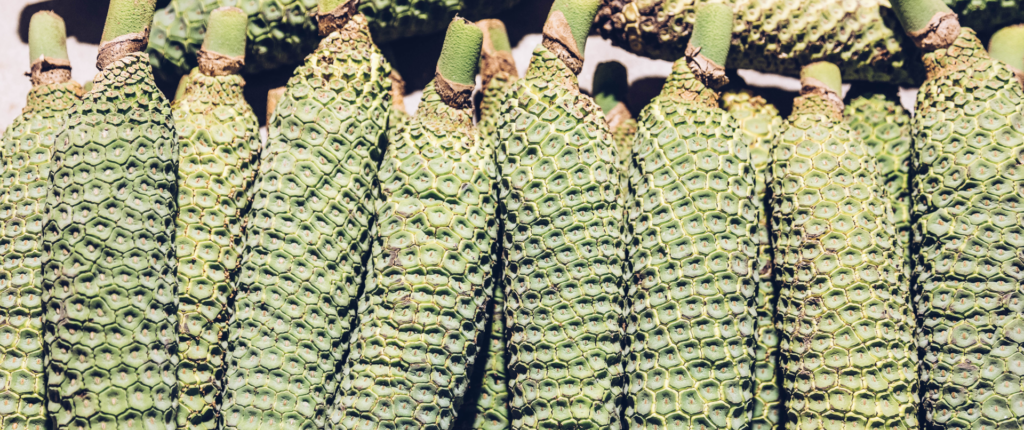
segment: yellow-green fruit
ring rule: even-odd
[[[772,143],[781,127],[782,119],[775,107],[750,90],[724,91],[719,104],[739,123],[738,138],[748,147],[750,164],[754,174],[753,201],[757,215],[756,229],[752,235],[753,243],[757,248],[757,259],[753,271],[754,281],[757,285],[756,305],[757,323],[755,354],[753,366],[754,388],[754,401],[750,430],[771,430],[781,425],[781,382],[778,376],[779,340],[775,327],[778,292],[773,283],[772,272],[772,253],[769,231],[770,205],[767,193],[769,189],[765,181]]]
[[[1020,0],[944,0],[945,4],[949,6],[958,16],[959,21],[963,26],[973,28],[980,32],[987,33],[1006,25],[1018,23],[1024,18],[1024,3]]]
[[[727,64],[729,68],[753,69],[764,72],[797,75],[802,65],[817,61],[830,61],[842,67],[844,79],[907,83],[920,80],[919,63],[912,55],[917,51],[900,29],[899,22],[888,11],[889,2],[885,0],[853,0],[841,2],[829,0],[735,0],[733,4],[736,15],[732,43]],[[660,59],[673,60],[682,57],[695,22],[697,0],[606,0],[597,18],[597,27],[603,37],[632,52]]]
[[[331,420],[337,429],[362,429],[368,424],[377,428],[444,429],[450,426],[466,392],[480,346],[475,343],[486,322],[485,308],[493,280],[491,275],[496,256],[492,245],[497,235],[496,202],[493,190],[496,178],[493,151],[474,129],[472,107],[454,108],[445,103],[431,82],[415,115],[389,144],[377,178],[381,193],[375,201],[376,219],[371,273],[359,305],[359,321]]]
[[[50,260],[46,263],[43,300],[46,305],[46,322],[48,407],[54,429],[174,427],[177,400],[177,261],[173,242],[178,211],[176,196],[179,149],[170,104],[156,86],[146,53],[131,52],[108,64],[94,79],[94,88],[68,114],[67,122],[55,142],[47,204],[48,219],[44,236]]]
[[[4,258],[0,270],[0,400],[0,428],[39,429],[47,428],[46,393],[44,364],[43,325],[44,305],[42,301],[45,251],[43,243],[43,231],[51,155],[60,130],[66,121],[66,114],[80,99],[82,89],[78,82],[67,80],[63,82],[34,85],[27,96],[27,105],[3,134],[0,150],[0,221],[4,234],[0,241],[0,254]]]
[[[365,18],[357,13],[344,23],[343,31],[333,31],[321,41],[318,49],[297,68],[275,110],[253,189],[254,198],[245,223],[247,230],[235,302],[235,318],[230,329],[223,413],[226,428],[322,428],[328,405],[332,404],[341,375],[337,371],[345,351],[355,300],[365,278],[372,213],[371,185],[378,168],[390,108],[390,67],[371,40]]]
[[[180,144],[180,157],[178,175],[178,214],[176,243],[178,263],[179,333],[179,401],[178,422],[180,428],[219,429],[220,413],[218,400],[223,393],[228,323],[232,316],[229,300],[233,299],[244,235],[242,222],[248,207],[248,194],[259,159],[260,144],[257,118],[243,96],[244,81],[240,75],[209,76],[195,68],[182,95],[173,102],[172,109]]]
[[[912,126],[914,139],[911,219],[916,252],[915,277],[920,296],[918,306],[922,335],[918,342],[923,352],[922,372],[927,425],[937,429],[984,428],[1019,428],[1024,425],[1024,388],[1020,385],[1024,369],[1024,243],[1024,190],[1024,152],[1024,93],[1012,70],[1000,62],[991,60],[972,30],[962,29],[950,47],[923,54],[930,77],[919,90]]]
[[[907,281],[902,270],[902,249],[895,236],[889,205],[882,195],[883,184],[875,166],[875,159],[843,120],[837,94],[820,90],[796,98],[793,111],[774,140],[769,177],[775,277],[780,286],[778,322],[787,428],[812,429],[917,429],[918,361],[914,339],[914,318]]]
[[[753,181],[746,142],[739,139],[739,124],[718,105],[718,92],[706,86],[692,73],[685,59],[677,60],[662,92],[641,113],[630,165],[630,186],[634,194],[629,211],[629,223],[635,227],[630,250],[633,272],[627,328],[629,351],[626,418],[634,428],[744,428],[749,420],[749,403],[752,397],[751,366],[755,346],[753,304],[756,288],[752,271],[757,250],[749,236],[757,217],[752,199]]]
[[[513,84],[503,97],[498,158],[502,173],[506,236],[505,290],[510,399],[510,417],[512,429],[565,428],[622,428],[619,405],[622,392],[622,341],[623,285],[622,200],[615,145],[599,105],[579,91],[576,74],[553,52],[542,45],[537,47],[525,76]]]
[[[910,197],[909,186],[910,153],[912,142],[910,126],[911,118],[899,103],[898,98],[879,93],[862,95],[854,98],[847,104],[844,115],[852,130],[855,138],[863,141],[870,156],[875,157],[886,199],[890,202],[895,217],[894,224],[901,247],[907,249],[910,229],[908,205]]]

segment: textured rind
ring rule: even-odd
[[[622,267],[625,252],[621,236],[622,200],[613,141],[601,110],[592,99],[579,92],[576,75],[548,48],[537,46],[525,77],[515,82],[503,98],[498,161],[501,167],[506,237],[505,290],[510,399],[510,420],[512,429],[565,428],[621,429],[619,404],[622,392],[622,335],[621,318],[623,310]]]
[[[475,404],[463,408],[472,407],[474,416],[471,422],[471,428],[478,430],[504,430],[510,428],[510,420],[506,350],[505,293],[503,285],[503,266],[505,250],[502,241],[505,231],[501,218],[503,214],[497,213],[499,224],[499,235],[495,242],[499,263],[492,274],[494,281],[490,308],[491,312],[488,316],[488,339],[487,350],[481,352],[478,361],[483,361],[483,369],[479,387],[471,387],[471,394],[477,396],[474,400],[468,393],[466,399],[467,403],[475,400]],[[517,77],[500,72],[495,74],[485,88],[479,105],[480,117],[477,127],[482,138],[494,156],[500,144],[500,134],[498,128],[502,112],[501,99]],[[495,199],[500,193],[500,181],[495,181]]]
[[[803,65],[816,61],[830,61],[840,66],[845,80],[863,80],[885,82],[909,83],[921,80],[920,65],[913,56],[916,51],[889,10],[887,0],[851,0],[840,2],[833,0],[734,0],[736,18],[734,22],[733,41],[726,66],[797,76]],[[617,45],[634,53],[672,61],[681,58],[695,20],[695,0],[606,0],[596,21],[599,33]]]
[[[969,27],[980,32],[991,33],[1006,25],[1018,23],[1024,19],[1024,8],[1021,0],[944,0],[947,5],[956,13],[962,26]]]
[[[225,428],[266,429],[301,429],[324,428],[328,405],[333,403],[340,377],[339,370],[354,316],[353,307],[365,278],[373,213],[371,188],[378,168],[391,104],[391,68],[371,40],[364,16],[354,15],[343,31],[331,33],[294,73],[273,115],[268,140],[255,181],[252,207],[246,218],[247,233],[235,306],[235,318],[230,328],[224,411]]]
[[[245,73],[253,73],[298,63],[307,54],[315,49],[319,40],[316,21],[311,14],[317,7],[317,0],[171,0],[170,4],[156,12],[149,48],[155,72],[161,80],[173,80],[196,66],[195,55],[202,43],[208,16],[216,7],[237,6],[249,15],[248,41]],[[400,38],[441,31],[446,28],[456,13],[471,19],[488,16],[517,4],[521,0],[417,0],[404,2],[397,0],[362,0],[358,10],[369,20],[376,42],[381,43]]]
[[[611,130],[620,162],[620,170],[627,171],[633,141],[638,130],[638,124],[635,118],[628,118],[620,123],[618,126]]]
[[[84,96],[82,103],[68,111],[68,118],[54,145],[44,242],[49,260],[45,265],[43,300],[46,305],[45,336],[48,351],[47,368],[48,409],[55,429],[173,427],[177,403],[177,262],[172,241],[175,233],[178,144],[170,104],[155,85],[146,54],[135,52],[116,60],[96,76],[93,90]]]
[[[921,367],[926,425],[935,429],[992,428],[1019,428],[1024,425],[1024,390],[1020,379],[1024,372],[1024,253],[1024,230],[1022,226],[1024,170],[1021,166],[1024,131],[1024,94],[1012,71],[1000,62],[989,59],[983,47],[971,30],[965,28],[951,47],[926,54],[923,59],[933,72],[918,94],[912,127],[914,139],[911,219],[916,258],[915,276],[921,334],[918,342],[924,354]]]
[[[259,160],[260,144],[258,120],[243,96],[244,80],[238,75],[211,77],[194,68],[183,96],[172,103],[172,111],[179,137],[178,208],[176,245],[178,262],[179,307],[178,370],[179,391],[178,428],[219,429],[221,425],[219,402],[223,389],[228,329],[233,310],[228,303],[233,297],[244,236],[243,220],[248,208],[248,196]]]
[[[330,415],[333,429],[387,428],[450,428],[467,390],[478,352],[477,339],[486,326],[486,305],[493,286],[492,271],[497,259],[492,245],[498,232],[494,186],[497,176],[493,152],[473,126],[473,109],[453,109],[443,101],[432,83],[428,85],[416,114],[390,143],[377,176],[380,193],[375,200],[376,219],[371,272],[359,304],[358,323],[337,398]]]
[[[66,119],[66,113],[79,99],[80,86],[72,80],[64,83],[36,86],[30,90],[25,108],[3,134],[0,149],[0,224],[3,230],[0,246],[3,264],[0,268],[0,396],[4,402],[4,411],[0,416],[0,428],[47,429],[43,333],[44,306],[41,299],[43,294],[43,261],[45,257],[43,242],[46,195],[50,173],[50,157],[58,134]]]
[[[762,98],[749,90],[724,91],[721,98],[721,106],[739,123],[738,139],[745,143],[749,152],[749,162],[754,174],[753,201],[757,214],[756,230],[751,236],[754,244],[757,248],[757,258],[753,271],[754,281],[757,285],[756,304],[757,325],[755,353],[752,373],[754,378],[752,416],[749,430],[773,430],[782,425],[781,415],[781,382],[778,377],[779,339],[775,327],[778,292],[773,284],[772,271],[772,253],[768,225],[770,213],[766,176],[772,143],[782,124],[782,119],[777,109]]]
[[[796,99],[793,114],[787,119],[774,142],[769,170],[772,209],[771,222],[776,280],[780,285],[777,328],[779,332],[787,428],[814,429],[917,429],[918,391],[917,356],[914,341],[915,318],[910,305],[909,285],[903,273],[902,250],[895,236],[888,202],[882,198],[882,182],[875,167],[875,160],[842,120],[841,113],[832,111],[833,102],[819,94],[809,94]]]
[[[890,203],[895,217],[894,224],[901,247],[906,251],[908,246],[910,228],[908,207],[910,198],[909,177],[912,141],[910,116],[903,108],[897,99],[891,99],[884,94],[866,94],[856,97],[847,104],[844,114],[856,139],[863,141],[869,155],[876,158],[878,170],[886,198]]]
[[[632,152],[630,187],[633,193],[629,208],[629,223],[634,228],[630,251],[633,275],[629,288],[627,389],[626,418],[632,428],[679,428],[734,429],[747,427],[752,396],[751,367],[754,355],[754,303],[756,288],[752,271],[757,252],[749,233],[756,222],[756,211],[752,200],[753,180],[746,143],[738,138],[738,123],[718,106],[718,93],[702,84],[683,59],[676,62],[663,90],[641,113]]]

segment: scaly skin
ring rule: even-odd
[[[512,429],[567,428],[621,429],[619,404],[622,392],[622,263],[624,251],[621,235],[622,202],[614,143],[601,110],[591,98],[579,92],[576,75],[553,53],[543,46],[537,46],[525,77],[515,82],[503,98],[500,128],[503,138],[497,155],[502,172],[506,235],[505,297],[509,355],[510,415]]]
[[[381,428],[442,429],[451,427],[468,386],[478,351],[477,336],[485,329],[487,292],[493,289],[491,272],[496,259],[492,245],[497,235],[496,202],[493,190],[496,178],[493,151],[473,126],[473,108],[457,109],[446,104],[430,83],[416,114],[390,144],[378,175],[381,195],[376,199],[376,232],[373,247],[373,271],[360,304],[359,323],[337,401],[330,417],[335,429],[361,429],[368,425]]]
[[[627,334],[630,338],[627,419],[633,427],[732,429],[746,426],[753,392],[749,381],[755,343],[752,309],[756,288],[752,271],[757,251],[748,233],[756,222],[756,212],[752,199],[753,179],[749,164],[747,144],[738,138],[738,123],[718,106],[718,93],[697,80],[684,60],[678,60],[662,92],[642,111],[632,154],[630,187],[635,194],[630,204],[629,223],[635,226],[630,254],[633,266]]]
[[[863,141],[869,155],[876,158],[878,170],[886,196],[892,207],[895,218],[894,223],[901,248],[906,249],[908,245],[910,228],[908,207],[910,196],[908,174],[910,166],[910,152],[912,144],[910,125],[910,116],[902,107],[897,99],[892,99],[883,94],[864,94],[855,98],[847,104],[844,114],[854,134],[854,138]]]
[[[780,344],[787,428],[810,429],[917,429],[918,362],[914,340],[914,315],[910,308],[908,284],[902,271],[902,250],[896,238],[888,202],[882,198],[882,183],[873,158],[844,121],[840,110],[822,95],[812,93],[796,98],[794,109],[775,139],[769,171],[770,176],[775,273],[781,289],[778,307]]]
[[[173,244],[179,147],[169,102],[156,87],[146,53],[134,52],[114,62],[96,76],[93,90],[84,96],[82,103],[68,111],[68,120],[55,143],[47,205],[48,219],[44,236],[50,259],[45,266],[43,300],[46,304],[45,337],[49,353],[47,366],[48,408],[55,429],[171,427],[175,424],[177,379],[177,261]]]
[[[373,214],[371,187],[381,156],[383,138],[390,109],[390,67],[371,40],[364,16],[355,14],[341,31],[332,32],[296,71],[274,113],[267,146],[263,149],[251,210],[246,218],[247,233],[235,306],[235,318],[230,329],[224,412],[226,429],[299,429],[324,428],[327,406],[332,404],[341,375],[338,371],[354,315],[352,308],[363,283]]]
[[[739,139],[746,143],[749,152],[750,164],[754,174],[753,196],[758,220],[755,233],[751,236],[757,249],[757,258],[753,273],[755,282],[758,286],[756,299],[757,329],[753,374],[754,378],[754,400],[751,430],[773,430],[781,424],[781,382],[778,377],[779,341],[775,328],[778,293],[772,282],[772,255],[768,223],[770,216],[769,188],[765,181],[772,143],[783,122],[776,108],[749,90],[723,92],[720,105],[739,123]]]
[[[943,0],[957,14],[960,22],[964,26],[969,27],[988,34],[1006,25],[1018,23],[1024,18],[1024,11],[1021,0]]]
[[[27,97],[27,105],[3,134],[0,149],[1,176],[0,189],[0,221],[5,235],[0,240],[0,253],[3,257],[3,264],[0,268],[0,396],[4,399],[0,422],[0,428],[14,428],[36,430],[47,428],[43,338],[43,261],[44,257],[43,234],[47,186],[50,175],[50,159],[57,136],[66,119],[66,112],[81,99],[82,87],[74,81],[33,86]]]
[[[219,403],[223,388],[228,323],[232,315],[229,301],[233,296],[244,236],[242,223],[248,208],[247,198],[259,160],[260,143],[257,118],[243,96],[244,80],[237,74],[213,77],[194,69],[182,97],[173,101],[172,110],[180,142],[178,189],[177,249],[179,294],[179,394],[178,427],[194,429],[215,429],[221,426]]]
[[[923,332],[919,342],[923,351],[924,406],[927,424],[934,429],[1013,428],[1024,426],[1024,390],[1019,379],[1024,370],[1024,231],[1021,219],[1024,170],[1020,165],[1024,135],[1024,94],[1012,71],[1003,63],[991,60],[972,30],[963,29],[952,46],[923,55],[931,77],[920,89],[912,122],[914,141],[911,219],[916,258],[915,274],[920,296],[918,310]]]
[[[195,54],[202,44],[208,15],[217,7],[235,6],[245,11],[249,16],[248,45],[246,73],[253,73],[295,64],[301,61],[304,55],[314,50],[319,40],[316,21],[311,16],[317,5],[317,0],[171,0],[170,4],[156,13],[149,49],[157,76],[163,80],[173,80],[196,66]],[[488,16],[517,4],[520,0],[417,0],[413,1],[387,0],[362,0],[358,10],[369,20],[376,42],[381,43],[401,38],[442,31],[456,13],[471,17]]]
[[[906,52],[916,52],[890,13],[883,13],[889,2],[885,0],[855,0],[843,2],[832,0],[733,0],[736,13],[735,29],[727,67],[750,69],[766,72],[797,75],[802,65],[817,61],[830,61],[840,66],[846,79],[901,83],[919,81],[920,64]],[[638,54],[669,60],[681,58],[694,23],[697,0],[607,0],[598,15],[597,26],[602,36],[619,46]]]

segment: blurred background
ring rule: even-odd
[[[73,78],[79,82],[89,81],[97,72],[95,61],[109,0],[3,0],[5,13],[0,16],[0,125],[3,129],[19,114],[31,85],[25,73],[29,71],[28,26],[31,15],[40,10],[52,10],[65,19],[68,35],[68,46]],[[660,91],[671,68],[671,62],[641,57],[614,46],[610,42],[592,34],[588,40],[585,65],[580,77],[582,91],[590,92],[594,70],[598,64],[608,61],[618,61],[627,67],[630,81],[629,106],[635,115]],[[423,87],[433,78],[434,69],[444,38],[443,33],[402,39],[385,44],[393,51],[393,64],[407,82],[406,109],[411,113],[415,111]],[[494,17],[504,21],[508,30],[520,76],[524,73],[534,47],[541,42],[541,28],[553,0],[523,0],[519,5]],[[763,88],[763,95],[786,115],[799,88],[799,80],[789,77],[742,70],[737,72],[749,85]],[[272,71],[246,76],[246,96],[262,123],[264,119],[267,90],[285,85],[292,72],[292,68],[281,68]],[[900,88],[900,97],[905,108],[912,109],[916,88]],[[158,82],[165,94],[171,97],[178,82]],[[157,8],[163,8],[170,0],[158,0]],[[850,84],[843,87],[848,92]]]

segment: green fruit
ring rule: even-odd
[[[630,186],[634,193],[628,217],[634,230],[630,253],[633,267],[627,335],[631,337],[626,417],[635,428],[681,428],[734,429],[746,427],[753,390],[750,382],[754,345],[753,301],[757,289],[752,271],[757,251],[750,237],[757,212],[752,200],[753,182],[746,142],[739,138],[737,122],[718,106],[718,93],[696,77],[686,59],[677,60],[661,94],[642,111],[632,154]]]
[[[754,281],[757,285],[756,305],[757,323],[755,354],[753,366],[754,388],[754,401],[750,430],[771,430],[780,425],[782,383],[778,377],[779,339],[775,328],[778,299],[778,293],[772,282],[772,252],[769,233],[770,204],[765,179],[773,141],[781,128],[782,120],[776,108],[749,90],[723,92],[720,105],[738,122],[740,132],[737,137],[748,147],[750,164],[754,174],[753,199],[758,221],[752,240],[757,249],[757,258],[753,273]]]
[[[44,266],[43,301],[46,305],[45,337],[48,354],[47,371],[48,409],[54,429],[173,427],[177,403],[177,261],[173,245],[179,148],[170,104],[155,85],[147,55],[114,40],[131,40],[142,44],[153,12],[152,2],[112,0],[98,61],[101,70],[92,89],[68,114],[68,119],[54,145],[44,240],[50,259]]]
[[[451,23],[439,63],[437,78],[426,87],[419,110],[390,142],[377,177],[381,192],[375,201],[376,219],[371,273],[359,305],[359,321],[337,399],[330,416],[334,428],[449,429],[466,393],[477,356],[477,337],[485,327],[488,292],[492,290],[492,266],[496,263],[493,245],[497,235],[495,183],[496,175],[493,151],[473,126],[472,91],[482,36],[477,26],[459,17]]]
[[[622,199],[614,144],[601,108],[588,96],[579,91],[577,74],[582,66],[583,45],[598,4],[591,0],[556,0],[546,25],[566,24],[561,40],[549,35],[535,50],[525,76],[514,83],[504,96],[499,127],[502,139],[497,158],[502,171],[506,257],[505,288],[511,424],[513,429],[566,428],[622,428],[619,405],[622,392],[622,341],[623,285]]]
[[[769,177],[771,193],[775,277],[781,288],[778,309],[780,344],[787,428],[860,428],[917,429],[918,360],[914,343],[914,316],[910,306],[910,294],[902,269],[902,252],[891,221],[891,209],[884,198],[882,180],[863,142],[843,120],[838,67],[825,62],[808,65],[802,80],[804,93],[795,100],[793,111],[774,140]]]
[[[0,224],[5,234],[0,240],[0,254],[4,258],[0,270],[0,413],[0,428],[39,429],[47,428],[43,333],[43,261],[46,257],[43,242],[47,185],[50,174],[51,153],[58,134],[66,120],[66,114],[80,99],[82,88],[77,82],[70,80],[70,65],[67,61],[64,22],[59,16],[47,11],[34,14],[30,22],[29,39],[32,51],[40,50],[44,59],[32,58],[32,88],[28,94],[26,106],[4,133],[0,142]]]
[[[886,198],[890,203],[895,216],[894,224],[901,248],[907,249],[910,229],[908,207],[910,197],[908,173],[910,168],[910,151],[912,144],[910,125],[910,116],[899,103],[897,94],[893,91],[888,94],[882,93],[868,93],[853,98],[846,107],[844,114],[854,134],[855,139],[863,141],[869,155],[876,158],[878,170]]]
[[[477,362],[483,364],[475,374],[465,400],[462,413],[467,415],[456,424],[456,429],[467,428],[482,430],[504,430],[510,427],[508,400],[508,380],[506,350],[506,325],[504,317],[505,297],[502,264],[497,264],[492,274],[492,290],[488,307],[486,333],[477,344],[487,346],[478,355]],[[477,125],[482,141],[494,154],[500,144],[500,134],[497,128],[501,117],[501,100],[507,90],[518,77],[507,34],[504,24],[498,20],[482,20],[477,23],[484,35],[481,53],[482,96],[479,105],[480,117]],[[498,221],[498,239],[504,238],[506,233],[500,215]],[[504,255],[504,248],[499,239],[494,242],[498,249],[497,255]],[[500,190],[496,188],[493,196],[498,197]]]
[[[899,29],[899,23],[887,12],[888,0],[859,0],[840,2],[833,0],[734,0],[736,19],[727,67],[748,69],[796,76],[802,65],[817,61],[831,61],[841,66],[845,79],[901,83],[920,81],[920,65],[906,53],[914,51],[912,45]],[[661,59],[674,60],[682,57],[688,37],[694,25],[697,0],[606,0],[596,23],[601,35],[615,44],[635,53]]]
[[[319,24],[330,30],[314,53],[296,70],[272,116],[268,142],[262,153],[251,209],[246,218],[247,232],[235,300],[235,319],[231,324],[223,411],[226,428],[323,428],[327,407],[333,403],[340,375],[336,371],[345,352],[357,297],[364,280],[372,215],[372,178],[376,175],[390,109],[390,66],[372,42],[365,18],[359,13],[344,21],[323,13]]]
[[[912,127],[914,139],[911,219],[916,250],[915,278],[921,296],[917,307],[922,326],[924,404],[929,427],[939,429],[974,428],[1018,428],[1024,425],[1024,391],[1020,384],[1024,354],[1024,292],[1020,289],[1024,277],[1022,211],[1024,207],[1024,169],[1020,165],[1024,136],[1023,93],[1013,71],[1002,62],[991,60],[972,30],[964,28],[951,46],[923,54],[930,77],[919,90]]]
[[[244,236],[242,223],[248,206],[247,197],[259,159],[260,144],[257,118],[243,96],[244,81],[235,70],[222,68],[200,59],[200,67],[192,71],[184,88],[171,105],[180,144],[180,160],[178,174],[178,207],[176,250],[178,260],[179,334],[178,346],[179,364],[178,428],[203,429],[220,428],[219,398],[222,396],[228,323],[232,316],[229,300],[233,296]],[[211,26],[219,30],[209,32],[204,49],[213,54],[226,55],[215,49],[217,39],[232,39],[244,53],[245,33],[225,34],[232,24],[244,29],[244,11],[226,7],[211,14]]]
[[[945,4],[949,6],[958,16],[960,23],[964,26],[972,28],[982,32],[987,32],[991,29],[996,29],[1006,25],[1018,23],[1024,18],[1024,11],[1021,0],[944,0]]]
[[[196,66],[195,54],[202,42],[208,16],[212,10],[224,6],[237,6],[249,14],[247,65],[245,73],[253,73],[299,63],[304,55],[315,50],[319,41],[316,21],[312,18],[317,5],[317,0],[171,0],[167,6],[157,12],[153,28],[153,34],[149,48],[155,70],[162,80],[172,80]],[[361,0],[358,9],[369,21],[376,42],[381,43],[400,38],[442,31],[456,13],[471,17],[488,16],[517,4],[519,0]]]

